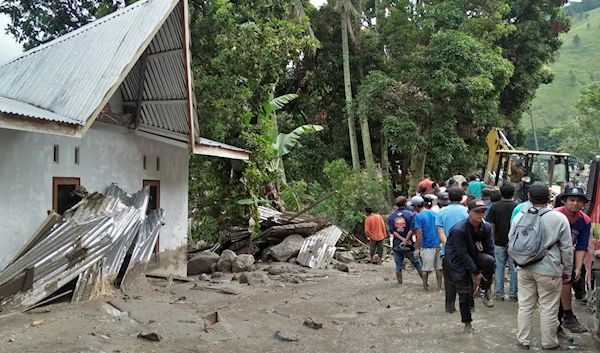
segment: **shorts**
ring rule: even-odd
[[[421,249],[421,253],[420,254],[423,267],[423,271],[431,272],[433,271],[442,270],[442,258],[440,252],[440,247],[436,248],[425,248]]]
[[[374,240],[370,240],[370,255],[374,255],[376,252],[381,259],[383,256],[383,240],[376,241]]]
[[[393,251],[395,263],[396,265],[396,272],[401,272],[403,268],[403,264],[405,256],[408,260],[410,260],[413,265],[417,271],[421,271],[422,269],[422,264],[420,259],[414,257],[414,252],[410,252],[402,254],[397,253],[399,252]]]

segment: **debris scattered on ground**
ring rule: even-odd
[[[146,333],[142,333],[138,334],[138,338],[150,341],[156,342],[160,342],[162,339],[161,335],[155,332],[150,332]]]
[[[298,339],[296,338],[284,336],[280,331],[276,331],[274,335],[274,338],[280,341],[287,342],[291,342],[298,341]]]
[[[336,245],[343,233],[341,229],[335,226],[330,226],[307,238],[303,244],[298,256],[298,262],[304,266],[312,268],[324,268],[331,260],[336,250]]]
[[[333,265],[333,268],[340,271],[345,272],[349,272],[350,270],[349,265],[345,263],[337,263]]]
[[[219,322],[219,317],[218,312],[214,312],[208,315],[203,318],[205,330],[210,328],[218,322]]]
[[[314,322],[311,318],[306,318],[303,324],[308,327],[314,329],[321,329],[323,326],[323,324]]]
[[[45,320],[35,320],[37,321],[33,321],[31,324],[32,327],[37,327],[43,325],[45,322]]]
[[[250,285],[264,284],[268,282],[268,278],[266,274],[262,273],[252,272],[245,272],[240,275],[239,282],[240,284],[244,284],[246,283]]]

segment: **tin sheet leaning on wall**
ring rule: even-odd
[[[342,230],[336,226],[332,225],[319,231],[313,235],[305,239],[298,256],[297,260],[301,265],[310,267],[311,268],[324,268],[331,260],[336,250],[336,244],[342,234]]]

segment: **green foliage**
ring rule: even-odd
[[[560,139],[559,149],[580,156],[594,156],[600,154],[600,126],[597,121],[600,121],[600,83],[596,82],[581,89],[581,95],[575,107],[577,113],[575,117],[559,125],[550,132],[549,136]]]
[[[73,1],[55,0],[39,1],[5,0],[0,5],[0,14],[5,14],[10,17],[10,22],[5,30],[10,34],[27,50],[33,48],[80,27],[98,18],[113,12],[120,7],[128,5],[137,0],[85,0]]]
[[[579,2],[573,1],[569,2],[568,6],[564,6],[564,11],[571,16],[573,16],[577,13],[581,20],[585,19],[587,20],[590,14],[584,14],[584,12],[590,11],[600,7],[600,0],[583,0]]]
[[[323,127],[318,125],[309,125],[311,124],[298,127],[288,134],[282,133],[278,135],[276,141],[273,146],[276,152],[276,156],[280,157],[288,154],[299,142],[300,137],[304,134],[317,132],[323,130]]]

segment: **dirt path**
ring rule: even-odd
[[[477,299],[474,317],[475,335],[463,335],[459,314],[446,314],[443,310],[443,293],[435,291],[423,292],[416,272],[409,270],[405,276],[405,285],[395,283],[392,262],[388,261],[382,266],[354,264],[348,274],[333,270],[312,270],[289,264],[272,264],[293,272],[269,277],[267,283],[250,286],[237,283],[226,284],[197,282],[201,290],[191,289],[196,283],[175,283],[169,287],[167,281],[155,281],[152,286],[126,296],[113,297],[112,303],[128,314],[108,314],[105,308],[109,299],[81,304],[57,304],[27,313],[0,318],[0,351],[4,353],[45,352],[317,352],[520,352],[515,343],[517,303],[497,302],[494,308],[487,309]],[[579,352],[597,352],[600,348],[589,333],[575,336]],[[162,337],[162,342],[150,342],[137,338],[139,332],[157,331]],[[573,309],[584,325],[591,327],[591,315],[584,312],[582,306],[576,302]],[[220,321],[205,331],[203,317],[217,310]],[[317,331],[302,325],[303,321],[309,317],[325,326]],[[274,336],[277,330],[282,336],[299,340],[291,342],[278,341]],[[539,351],[539,323],[536,317],[535,349]],[[234,294],[221,293],[206,287],[226,289]],[[44,319],[43,325],[32,327],[31,322]],[[259,265],[259,271],[264,271],[269,265]]]

